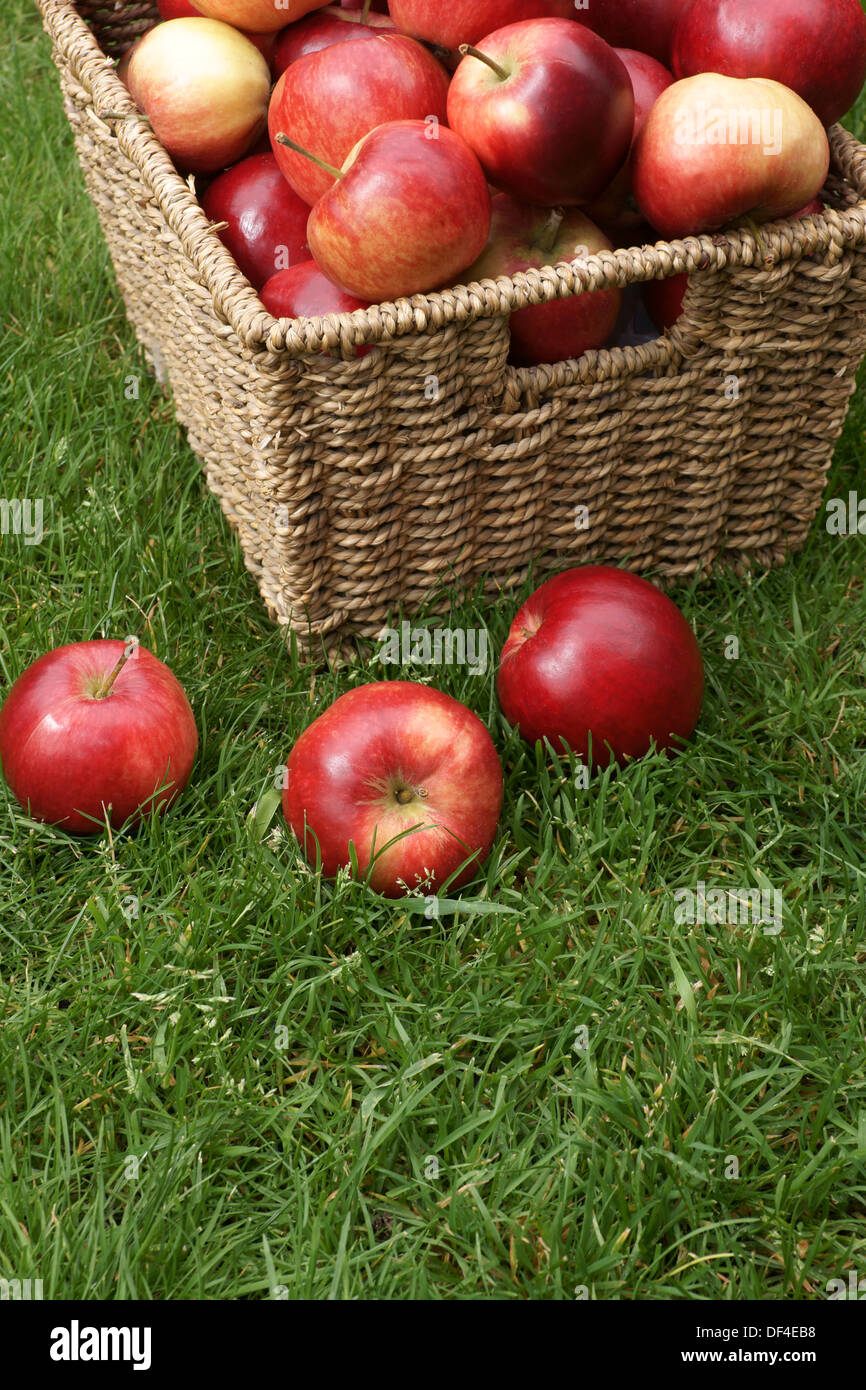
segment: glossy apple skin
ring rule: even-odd
[[[521,200],[545,206],[581,204],[596,196],[610,183],[629,151],[634,121],[634,99],[628,73],[611,48],[585,27],[571,20],[544,18],[501,28],[484,38],[483,52],[509,73],[506,81],[477,57],[466,55],[453,76],[448,95],[448,124],[473,147],[491,183]]]
[[[583,209],[588,217],[608,232],[615,241],[621,241],[637,231],[643,220],[634,202],[632,190],[630,153],[607,189]],[[635,107],[632,146],[656,101],[675,80],[670,71],[655,59],[644,53],[629,49],[615,49],[616,53],[627,70],[632,84]]]
[[[646,307],[655,325],[663,331],[673,326],[682,313],[686,290],[690,278],[688,274],[683,273],[664,280],[643,282],[641,288]],[[794,220],[823,213],[825,206],[821,199],[815,197],[809,204],[789,215]]]
[[[282,800],[284,814],[311,865],[316,863],[318,846],[323,874],[329,879],[351,862],[349,844],[354,844],[360,875],[365,875],[375,855],[369,886],[386,896],[395,898],[420,887],[434,892],[472,856],[450,887],[459,887],[471,879],[489,853],[497,830],[503,791],[502,769],[489,732],[472,711],[439,690],[411,682],[396,681],[367,684],[345,693],[300,736],[288,757],[286,786]],[[396,797],[402,789],[410,798],[404,806]]]
[[[675,28],[688,0],[590,0],[587,8],[575,16],[614,47],[623,47],[641,51],[648,54],[666,66],[670,67]],[[756,5],[764,0],[755,0]]]
[[[559,574],[541,586],[517,613],[502,652],[496,686],[505,717],[531,745],[544,738],[559,752],[566,746],[588,766],[591,735],[593,768],[644,756],[654,743],[658,750],[675,749],[692,735],[700,713],[704,688],[703,664],[698,644],[689,624],[671,600],[642,578],[616,568],[589,565]]]
[[[366,42],[332,46],[294,62],[277,82],[270,103],[268,125],[272,145],[285,179],[312,207],[334,184],[332,176],[303,156],[277,143],[276,136],[279,131],[289,136],[304,148],[338,170],[358,141],[376,127],[389,122],[434,116],[445,124],[448,77],[441,65],[421,44],[405,36],[386,32]]]
[[[366,22],[361,23],[361,12],[329,6],[288,27],[278,35],[272,62],[273,73],[277,78],[293,63],[305,56],[336,44],[368,39],[383,31],[394,31],[393,21],[386,15],[371,12]]]
[[[544,239],[548,212],[519,202],[504,193],[493,197],[491,229],[486,249],[465,275],[466,282],[516,274],[530,268],[537,268],[575,259],[578,255],[613,249],[612,243],[580,210],[569,209],[558,230],[554,243],[548,247]],[[522,366],[556,362],[580,356],[585,351],[603,346],[614,329],[621,302],[621,291],[612,289],[555,300],[515,311],[510,318],[511,345],[510,362]]]
[[[273,0],[195,0],[197,8],[207,17],[225,22],[243,30],[261,33],[275,32],[327,4],[329,0],[288,0],[286,5],[278,7]]]
[[[577,19],[574,0],[390,0],[389,11],[398,29],[403,32],[456,51],[462,43],[478,44],[492,32],[502,27],[530,19],[545,17]]]
[[[811,108],[791,90],[766,79],[742,80],[709,73],[676,82],[659,97],[638,137],[632,154],[632,179],[636,201],[646,219],[667,240],[715,230],[747,214],[758,223],[786,216],[818,194],[829,170],[830,151],[825,130]],[[729,117],[741,113],[767,119],[766,141],[710,144],[705,137],[713,132],[716,113],[723,113],[725,134]],[[778,132],[779,153],[769,153]]]
[[[179,167],[189,173],[211,173],[237,161],[251,148],[265,126],[271,81],[270,70],[263,56],[247,38],[228,25],[204,18],[188,18],[163,22],[147,33],[135,47],[127,71],[127,86],[138,107],[149,116],[153,130]]]
[[[261,290],[260,297],[265,308],[276,318],[323,317],[328,314],[350,313],[370,306],[367,302],[347,293],[326,278],[313,260],[309,260],[278,272],[270,278]],[[372,350],[372,346],[360,346],[355,349],[355,356],[359,358],[368,355]]]
[[[123,641],[99,640],[62,646],[37,659],[14,683],[0,712],[0,756],[6,781],[18,801],[36,818],[76,834],[99,833],[110,806],[110,823],[115,829],[154,810],[161,811],[180,794],[187,782],[199,742],[194,717],[183,689],[169,669],[142,646],[122,667],[109,694],[99,700],[90,693],[111,671],[126,648]]]
[[[866,78],[866,16],[857,0],[726,0],[689,0],[674,34],[673,63],[676,76],[682,78],[709,71],[740,78],[761,77],[772,79],[794,90],[813,108],[826,127],[838,121],[854,103]]]
[[[328,278],[369,303],[383,302],[453,284],[482,251],[490,231],[490,193],[480,165],[465,141],[444,126],[438,129],[438,138],[428,139],[430,128],[424,121],[400,121],[379,126],[360,143],[344,166],[344,174],[314,207],[308,223],[308,240],[314,258]]]
[[[276,158],[270,152],[249,156],[218,176],[209,187],[202,200],[202,208],[212,222],[226,221],[230,224],[218,234],[250,283],[258,289],[281,268],[312,259],[306,239],[306,227],[310,209],[287,184],[280,171]]]

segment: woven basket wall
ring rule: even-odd
[[[838,126],[831,133],[833,163],[824,216],[738,231],[598,255],[585,261],[322,319],[273,320],[220,242],[188,186],[135,109],[111,61],[157,19],[155,3],[36,0],[49,34],[80,162],[104,231],[130,320],[147,351],[168,374],[179,418],[204,465],[207,481],[239,535],[247,562],[272,616],[307,640],[334,645],[350,632],[373,636],[399,607],[409,615],[443,582],[469,589],[485,574],[492,591],[520,580],[533,560],[538,575],[592,559],[612,560],[670,579],[708,573],[715,562],[777,564],[801,544],[819,507],[826,473],[866,346],[866,150]],[[558,365],[518,370],[507,365],[509,312],[516,307],[587,290],[682,273],[692,273],[683,316],[668,335],[640,347],[597,351]],[[363,342],[380,346],[359,360],[352,349]],[[575,525],[580,507],[590,509],[587,529]]]

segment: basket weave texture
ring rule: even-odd
[[[79,160],[103,229],[130,320],[147,352],[169,378],[179,419],[240,542],[271,616],[309,641],[334,647],[352,633],[373,637],[398,608],[411,614],[444,582],[468,591],[484,578],[490,592],[520,582],[532,562],[538,575],[602,558],[672,580],[708,574],[715,563],[777,565],[803,543],[822,496],[825,478],[866,347],[866,150],[838,125],[831,132],[833,159],[823,216],[595,255],[586,260],[320,319],[276,320],[266,312],[116,76],[113,59],[157,20],[156,3],[36,0],[51,39]],[[579,359],[525,370],[508,366],[508,316],[515,308],[590,290],[685,273],[692,275],[682,317],[664,337],[639,346],[589,352]],[[379,345],[358,359],[358,344]]]

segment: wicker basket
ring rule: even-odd
[[[327,319],[275,320],[266,312],[116,76],[112,59],[156,20],[156,3],[36,0],[53,46],[80,163],[105,234],[129,317],[150,358],[165,367],[180,419],[246,555],[271,616],[306,639],[334,646],[351,633],[373,636],[396,608],[411,613],[443,582],[467,591],[484,579],[493,592],[522,579],[531,561],[539,574],[601,557],[670,579],[707,573],[715,562],[777,564],[803,542],[820,503],[826,473],[866,346],[866,150],[838,126],[831,133],[833,163],[824,216],[719,234],[597,255],[583,262],[409,299]],[[589,352],[577,360],[520,371],[507,365],[509,312],[514,308],[595,288],[662,278],[686,270],[692,275],[683,316],[668,335],[637,347]],[[355,344],[378,344],[377,350],[356,359]]]

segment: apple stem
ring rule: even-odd
[[[360,20],[361,24],[366,24],[368,20],[371,8],[372,0],[364,0],[361,16]]]
[[[274,137],[277,143],[289,148],[308,159],[338,180],[343,177],[342,171],[311,153],[282,132],[278,132]]]
[[[135,636],[128,636],[125,640],[124,650],[112,670],[96,689],[93,698],[98,699],[105,698],[110,692],[120,672],[128,661],[136,652],[139,646],[139,639]]]
[[[540,249],[546,252],[552,251],[561,225],[564,219],[564,210],[558,207],[551,210],[537,242]]]
[[[509,72],[489,56],[474,46],[469,44],[463,44],[459,46],[459,52],[464,56],[471,56],[483,62],[497,74],[501,80],[506,81],[510,76]]]

